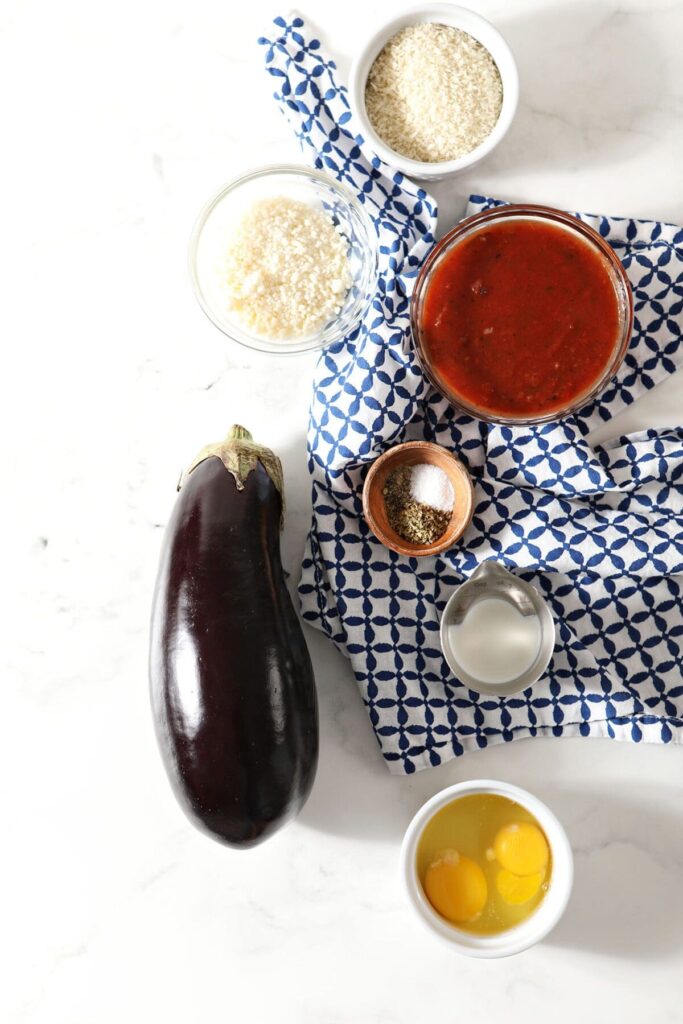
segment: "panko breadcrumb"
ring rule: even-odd
[[[340,310],[352,282],[348,253],[348,242],[324,211],[288,197],[277,196],[256,201],[242,216],[230,238],[219,272],[228,307],[249,330],[265,338],[278,339],[306,337],[319,329]]]
[[[453,27],[430,22],[407,27],[392,37],[374,61],[366,81],[365,102],[368,119],[380,138],[396,153],[421,162],[441,162],[455,160],[472,151],[488,137],[497,123],[502,106],[503,90],[500,73],[489,51],[468,33]]]

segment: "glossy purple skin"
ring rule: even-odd
[[[303,633],[285,583],[280,556],[281,496],[260,463],[248,476],[242,491],[217,457],[210,457],[192,470],[179,495],[165,534],[153,607],[150,654],[150,678],[153,713],[163,760],[178,801],[192,822],[219,842],[243,848],[259,843],[299,811],[309,794],[316,770],[318,747],[317,701],[312,668]]]

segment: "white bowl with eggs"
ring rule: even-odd
[[[518,102],[519,90],[518,73],[514,57],[506,41],[493,25],[473,11],[449,3],[414,5],[402,11],[375,31],[357,55],[352,65],[349,88],[350,103],[362,136],[369,147],[386,163],[412,178],[428,181],[437,181],[456,175],[475,166],[492,152],[505,136],[514,118]],[[390,147],[374,128],[366,106],[366,87],[369,75],[376,60],[390,41],[407,27],[430,23],[458,29],[468,34],[487,51],[497,68],[502,86],[502,102],[497,120],[489,134],[469,151],[454,159],[433,161],[415,159]]]
[[[453,785],[439,792],[422,806],[409,825],[402,844],[400,859],[402,881],[410,903],[419,920],[435,936],[445,942],[455,951],[471,957],[487,959],[507,957],[521,952],[536,944],[548,935],[562,917],[570,897],[573,881],[573,860],[571,847],[565,831],[558,819],[544,803],[527,791],[506,782],[490,780],[473,780]],[[458,799],[475,794],[495,794],[515,802],[531,814],[545,834],[552,859],[552,871],[547,890],[540,903],[524,921],[509,929],[492,934],[476,934],[449,922],[436,911],[428,900],[418,873],[417,860],[418,846],[425,828],[437,812]]]

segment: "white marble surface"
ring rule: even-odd
[[[2,330],[3,550],[2,736],[0,754],[3,973],[0,1019],[15,1024],[104,1024],[233,1020],[290,1024],[404,1024],[430,1020],[482,1022],[683,1021],[683,778],[680,749],[579,740],[533,740],[488,750],[411,779],[388,776],[347,666],[315,632],[307,633],[319,682],[322,750],[316,789],[299,821],[251,853],[228,852],[187,826],[169,791],[154,742],[146,683],[147,620],[162,528],[173,502],[178,469],[203,445],[240,420],[284,455],[289,511],[284,543],[286,563],[295,575],[309,516],[304,437],[313,357],[280,362],[231,347],[199,312],[185,273],[185,243],[196,210],[216,187],[249,164],[298,159],[297,147],[273,102],[255,39],[278,9],[259,0],[237,7],[215,0],[122,0],[113,7],[76,0],[5,0],[0,11],[0,80],[3,96]],[[519,58],[522,102],[510,139],[473,175],[438,187],[442,230],[454,222],[469,188],[578,208],[682,221],[683,5],[679,2],[481,2],[475,4],[504,31]],[[449,782],[479,776],[500,777],[533,789],[565,822],[576,853],[577,887],[566,917],[545,944],[509,961],[482,963],[460,959],[420,930],[409,914],[397,881],[397,849],[404,827],[421,801]],[[389,6],[367,0],[309,1],[305,9],[345,68],[367,21]],[[608,428],[613,431],[679,422],[683,382],[673,379]]]

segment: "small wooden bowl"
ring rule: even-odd
[[[375,536],[388,548],[402,555],[415,556],[425,556],[439,554],[449,548],[460,538],[471,521],[474,509],[474,496],[472,483],[468,471],[456,456],[437,444],[424,441],[415,441],[397,445],[378,457],[371,466],[365,479],[362,496],[364,517]],[[451,482],[455,497],[453,514],[445,531],[434,543],[421,545],[405,541],[390,525],[387,518],[383,491],[388,475],[399,466],[413,466],[421,463],[437,466],[447,474]]]

